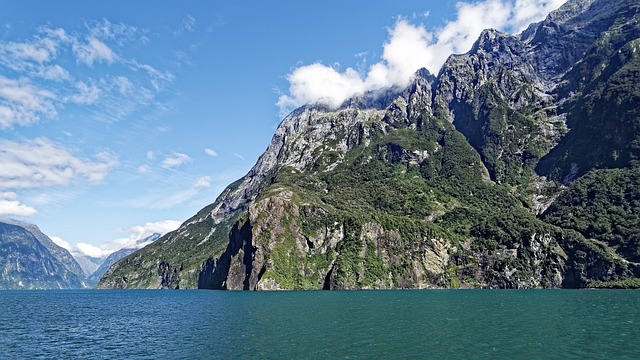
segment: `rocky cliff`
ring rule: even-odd
[[[282,121],[265,153],[247,175],[228,187],[214,203],[153,244],[121,260],[108,270],[98,287],[109,288],[324,289],[462,287],[517,288],[550,287],[637,286],[640,267],[636,262],[637,241],[620,241],[620,236],[639,238],[640,229],[634,226],[621,229],[606,208],[616,206],[629,213],[639,210],[640,202],[619,200],[620,193],[599,192],[597,217],[564,196],[582,188],[584,183],[575,180],[588,173],[595,183],[634,180],[640,82],[640,63],[638,59],[640,5],[634,0],[572,0],[516,37],[486,29],[468,54],[451,56],[436,77],[420,69],[409,87],[359,95],[336,109],[313,103],[294,111]],[[595,169],[616,167],[628,172],[617,177]],[[580,226],[589,220],[601,225],[602,232]],[[565,214],[583,214],[576,222]]]

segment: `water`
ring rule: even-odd
[[[185,291],[106,291],[81,290],[77,291],[0,291],[0,359],[58,359],[65,358],[154,359],[160,358],[175,359],[395,359],[410,358],[433,359],[640,359],[640,291],[500,290],[357,291],[261,292]]]

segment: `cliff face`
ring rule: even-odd
[[[139,287],[241,289],[348,289],[371,288],[479,287],[505,288],[606,286],[610,284],[636,284],[640,269],[630,248],[636,242],[621,242],[609,231],[594,232],[571,223],[558,214],[572,204],[561,195],[579,185],[570,182],[596,167],[622,167],[630,171],[635,166],[640,70],[635,49],[638,44],[638,1],[622,0],[574,0],[516,37],[487,29],[468,54],[451,56],[436,77],[421,69],[408,88],[365,94],[345,102],[338,110],[315,104],[299,108],[283,120],[265,152],[247,175],[228,187],[213,204],[205,208],[175,231],[112,266],[98,287]],[[636,210],[640,202],[621,203],[614,199],[593,205],[620,204]],[[605,227],[617,220],[601,215],[593,220]],[[604,126],[608,131],[603,142],[594,135]],[[640,236],[640,229],[631,228],[627,236]],[[616,150],[616,161],[605,160]]]

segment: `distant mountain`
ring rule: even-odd
[[[77,250],[72,253],[72,254],[75,259],[81,267],[85,276],[89,276],[95,272],[100,266],[104,262],[105,258],[101,257],[100,258],[96,257],[92,257],[88,256]]]
[[[640,2],[636,0],[572,0],[517,36],[486,29],[468,53],[450,56],[436,77],[424,69],[417,72],[410,86],[358,95],[336,109],[317,103],[300,107],[283,119],[267,149],[247,175],[227,187],[218,198],[172,232],[111,266],[97,286],[101,288],[192,288],[260,290],[269,289],[335,289],[448,287],[527,288],[640,287],[640,45]]]
[[[156,240],[160,238],[160,234],[155,233],[145,238],[141,239],[136,242],[135,246],[121,249],[109,255],[95,271],[88,277],[88,281],[91,286],[95,286],[107,270],[115,263],[121,259],[138,250],[143,246]]]
[[[53,256],[64,265],[66,269],[81,278],[85,278],[85,273],[80,265],[69,251],[57,245],[34,224],[29,223],[7,218],[0,218],[0,222],[19,226],[30,232],[42,245],[46,247]]]
[[[82,288],[86,287],[80,267],[66,250],[56,245],[45,235],[40,232],[35,225],[27,224],[24,227],[16,224],[25,224],[15,221],[3,222],[0,225],[0,289],[51,289]]]

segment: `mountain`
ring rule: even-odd
[[[91,257],[86,255],[80,251],[76,250],[72,254],[74,258],[82,268],[83,272],[87,277],[94,273],[101,265],[105,259],[104,257]]]
[[[0,218],[0,222],[19,226],[31,233],[59,262],[63,264],[66,269],[80,278],[84,278],[85,274],[82,268],[71,253],[67,250],[57,245],[34,224],[29,223],[7,218]]]
[[[0,222],[0,282],[0,289],[51,289],[82,288],[86,287],[81,269],[66,250],[56,245],[34,225],[11,220],[4,221]]]
[[[160,238],[160,234],[156,233],[137,241],[133,247],[123,248],[109,255],[95,271],[88,277],[88,281],[91,286],[97,284],[107,270],[115,263],[121,259],[138,250],[142,247]]]
[[[177,229],[113,265],[97,285],[101,288],[312,289],[407,288],[450,287],[523,288],[556,287],[640,287],[640,231],[636,217],[640,211],[639,142],[640,106],[640,4],[635,0],[570,0],[543,20],[516,36],[485,29],[469,53],[449,57],[437,76],[419,69],[409,87],[362,94],[333,109],[320,103],[303,106],[284,118],[265,152],[246,176],[227,187],[214,203],[201,210]]]

